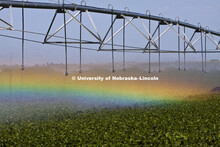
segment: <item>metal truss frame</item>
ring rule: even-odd
[[[206,62],[207,58],[205,54],[215,52],[213,51],[207,51],[207,37],[211,43],[215,45],[216,49],[215,53],[220,53],[220,41],[217,41],[214,36],[220,36],[220,33],[206,28],[201,27],[201,25],[197,26],[184,22],[178,20],[174,20],[160,16],[155,16],[151,15],[150,10],[146,11],[146,14],[142,14],[128,11],[130,10],[126,7],[124,11],[114,10],[112,5],[109,5],[109,9],[86,6],[85,0],[80,4],[82,5],[61,3],[55,4],[47,3],[10,1],[2,0],[4,1],[0,1],[0,11],[5,8],[10,8],[11,24],[1,19],[0,18],[0,22],[4,23],[8,28],[0,28],[1,29],[13,30],[12,7],[21,8],[22,10],[22,64],[21,68],[24,69],[24,43],[25,39],[24,36],[25,31],[24,10],[25,8],[44,9],[52,9],[56,11],[49,26],[46,34],[44,38],[43,44],[64,44],[65,50],[65,62],[66,68],[65,75],[68,76],[67,60],[68,48],[68,44],[79,44],[80,55],[80,68],[79,72],[82,73],[82,44],[98,44],[97,51],[110,51],[112,54],[112,72],[115,72],[114,51],[121,52],[123,53],[123,70],[126,70],[125,57],[126,57],[125,53],[127,52],[134,51],[146,54],[149,54],[149,61],[148,67],[149,74],[151,71],[151,53],[157,53],[158,57],[159,73],[161,70],[161,53],[177,53],[178,55],[179,70],[181,70],[181,54],[184,54],[184,70],[186,70],[186,53],[201,53],[202,63],[202,71],[206,73]],[[130,47],[126,45],[126,27],[129,25],[134,28],[140,35],[146,39],[146,45],[140,48],[136,47]],[[93,18],[90,13],[99,13],[111,16],[111,22],[109,27],[103,38],[100,34]],[[177,45],[177,50],[161,50],[161,39],[170,29],[177,35],[178,39]],[[77,22],[79,25],[80,36],[79,41],[70,41],[67,37],[67,27],[72,21]],[[52,27],[58,14],[63,14],[63,24],[58,28],[51,34],[50,33]],[[122,31],[122,43],[121,48],[115,48],[116,46],[114,39]],[[56,34],[63,29],[64,31],[64,36],[61,41],[50,41]],[[92,37],[93,35],[93,40],[82,40],[82,29],[85,29]],[[90,22],[94,30],[93,31],[87,27],[86,22],[83,21],[83,16],[84,12],[88,17]],[[122,20],[122,26],[118,30],[114,31],[115,22],[120,19]],[[186,30],[187,28],[194,31],[190,39],[187,35]],[[144,32],[133,22],[137,20],[143,26]],[[199,41],[201,41],[201,50],[197,49],[193,46]],[[158,24],[152,33],[152,21],[158,22]],[[166,26],[167,28],[161,32],[161,26]],[[145,20],[149,20],[148,28],[144,21]],[[66,14],[71,17],[66,22]],[[107,45],[111,45],[111,48],[103,48]],[[194,39],[196,34],[200,34],[198,38]],[[183,47],[181,51],[181,39],[183,42]],[[73,14],[69,11],[75,12],[77,13]],[[173,28],[177,25],[177,29]],[[190,48],[193,51],[189,51]]]

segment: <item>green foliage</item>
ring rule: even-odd
[[[35,119],[29,118],[4,122],[0,126],[0,146],[59,146],[82,145],[120,145],[124,144],[129,145],[135,145],[162,146],[166,145],[181,146],[218,146],[220,143],[220,99],[219,95],[209,95],[205,96],[200,96],[200,101],[189,101],[172,104],[168,104],[164,106],[150,106],[134,107],[107,109],[103,109],[75,110],[60,107],[52,110],[57,112],[55,113],[47,113],[44,118]]]

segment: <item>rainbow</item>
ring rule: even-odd
[[[171,82],[167,83],[163,81],[111,81],[113,80],[105,81],[84,81],[72,80],[72,76],[79,76],[79,74],[72,74],[66,77],[62,73],[51,70],[29,68],[24,71],[20,71],[19,69],[5,70],[0,73],[0,98],[3,99],[9,98],[24,99],[71,99],[79,102],[95,104],[104,104],[109,105],[113,104],[120,105],[147,104],[151,105],[154,104],[164,104],[162,103],[181,101],[186,99],[188,95],[196,94],[201,91],[197,90],[196,93],[193,86],[184,84],[180,85]],[[83,76],[91,76],[97,74],[85,73],[84,72]],[[101,76],[106,77],[106,74],[102,74]]]

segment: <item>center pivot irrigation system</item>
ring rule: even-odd
[[[184,71],[185,69],[186,53],[200,53],[202,58],[202,71],[206,72],[207,53],[220,53],[220,42],[214,38],[220,36],[220,33],[209,29],[208,27],[202,27],[199,23],[196,25],[191,24],[186,21],[180,21],[178,16],[175,20],[168,18],[164,18],[161,14],[158,16],[151,15],[151,13],[148,9],[145,14],[130,12],[126,6],[124,11],[119,10],[115,10],[111,4],[106,8],[101,8],[86,6],[86,2],[83,0],[80,5],[69,3],[71,4],[66,4],[64,1],[56,3],[28,2],[21,1],[1,0],[0,3],[0,11],[9,7],[10,11],[11,22],[9,23],[0,18],[0,22],[6,26],[4,27],[0,27],[0,29],[14,31],[12,13],[12,8],[21,8],[22,12],[22,29],[20,30],[22,33],[22,37],[18,38],[13,36],[1,35],[0,36],[16,39],[22,39],[22,70],[24,70],[24,45],[25,41],[39,42],[37,41],[23,38],[25,33],[32,33],[40,35],[45,35],[43,42],[39,43],[62,46],[65,48],[65,69],[66,67],[65,75],[68,75],[67,60],[68,47],[75,47],[68,44],[79,44],[80,55],[80,74],[82,70],[81,62],[82,58],[82,49],[90,49],[88,48],[83,48],[81,44],[96,44],[97,46],[96,51],[110,51],[112,58],[112,72],[115,72],[114,52],[123,52],[123,68],[125,71],[125,52],[133,52],[149,54],[149,67],[148,71],[151,72],[151,53],[157,53],[158,55],[159,71],[160,73],[161,53],[174,53],[178,54],[179,71],[181,70],[180,66],[181,64],[180,60],[181,54],[184,54]],[[37,9],[43,9],[56,10],[47,32],[44,34],[35,32],[25,31],[25,13],[24,8]],[[126,45],[126,25],[130,25],[146,40],[146,44],[143,48]],[[97,13],[105,15],[110,15],[111,20],[107,31],[102,38],[90,13]],[[178,37],[177,50],[161,50],[161,37],[166,34],[169,30],[173,30]],[[67,38],[67,30],[66,26],[72,21],[76,21],[80,25],[79,32],[80,37],[76,42],[76,39]],[[51,29],[58,14],[63,14],[63,25],[58,28],[55,32],[51,33]],[[82,27],[93,36],[93,40],[83,40],[82,37]],[[83,20],[83,14],[87,14],[94,30],[89,29]],[[114,38],[122,31],[122,44],[119,45],[114,43]],[[114,31],[114,25],[117,20],[122,20],[122,26],[116,31]],[[207,49],[207,39],[217,48],[213,49]],[[191,29],[194,33],[189,38],[186,33],[186,29]],[[141,24],[145,31],[143,32],[133,21],[137,21]],[[64,37],[56,36],[56,35],[60,30],[64,30]],[[58,37],[64,41],[49,41],[53,37]],[[194,45],[200,40],[201,42],[200,49],[196,49]],[[152,24],[156,22],[156,29],[152,32]],[[167,27],[162,33],[161,30],[162,25],[163,26]],[[68,15],[72,18],[66,21],[66,15]],[[181,50],[181,39],[183,42],[183,50]],[[199,34],[199,38],[195,39],[195,34]],[[112,47],[109,49],[104,49],[107,45]],[[148,27],[145,23],[144,20],[148,20]]]

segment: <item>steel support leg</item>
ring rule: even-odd
[[[80,66],[79,73],[82,73],[82,27],[80,24]],[[82,12],[80,12],[80,23],[82,23]]]
[[[160,62],[161,62],[161,59],[160,59],[160,24],[159,24],[159,28],[158,28],[158,36],[159,38],[158,38],[158,58],[159,58],[159,61],[158,61],[159,62],[159,74],[161,72],[161,67],[160,66],[162,66],[160,65],[161,64]],[[160,23],[160,22],[159,22]]]
[[[112,38],[112,72],[114,73],[115,72],[114,61],[114,38]],[[113,27],[114,29],[113,19],[113,13],[111,16],[111,24],[113,24],[111,28],[111,33],[112,37],[114,34],[113,30],[114,32]]]
[[[24,70],[24,28],[25,30],[24,25],[24,7],[22,7],[22,61],[21,70]]]
[[[148,72],[151,73],[151,52],[150,47],[151,49],[151,44],[149,40],[149,67]],[[151,20],[149,18],[149,33],[151,33]],[[151,40],[150,36],[149,37]]]
[[[185,41],[184,42],[184,72],[186,69],[186,65],[185,67],[186,63],[186,53],[185,49],[186,45]],[[186,35],[186,29],[184,25],[184,35],[185,33]],[[184,36],[184,40],[186,39],[185,35]]]
[[[179,65],[178,70],[182,69],[180,67],[181,62],[180,64],[180,36],[178,35],[178,63]],[[180,33],[180,26],[178,24],[178,34],[181,34]]]
[[[125,27],[123,29],[123,70],[125,71],[126,70],[125,63]],[[123,26],[125,26],[125,18],[123,20]]]
[[[66,30],[66,23],[65,25],[66,21],[66,18],[65,9],[63,15],[64,13],[64,29],[65,43],[65,76],[68,76],[68,66],[67,63],[68,65],[67,60],[67,43]]]
[[[205,64],[204,71],[206,74],[207,70],[206,72],[207,60],[207,39],[205,34]]]
[[[203,32],[201,30],[201,50],[202,64],[202,72],[204,72],[204,60],[203,57],[204,59],[203,52],[203,33],[202,35]]]

